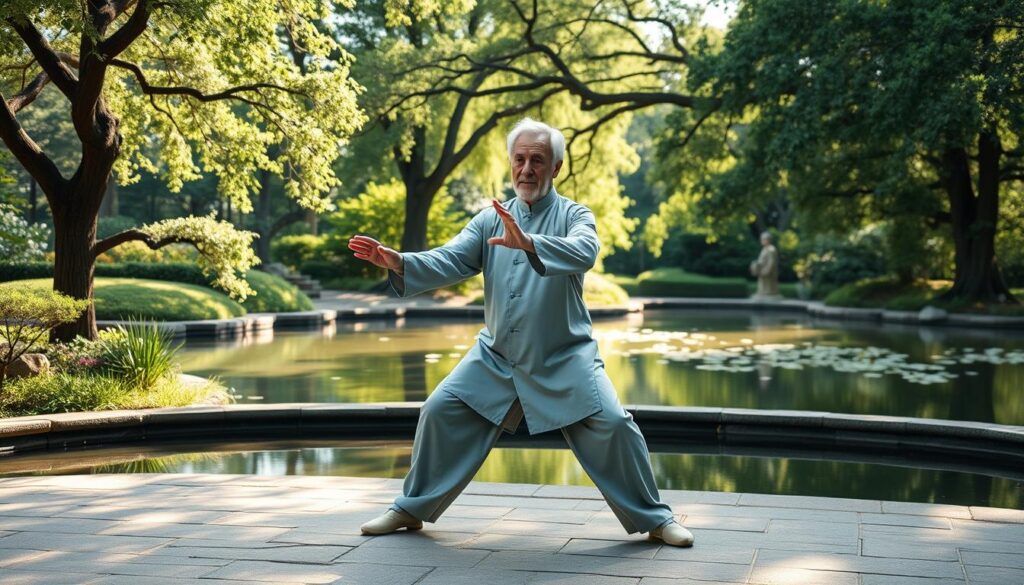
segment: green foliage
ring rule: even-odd
[[[100,338],[102,349],[100,355],[101,368],[112,377],[123,380],[133,388],[149,389],[160,379],[172,373],[174,369],[174,358],[181,345],[172,343],[170,334],[154,323],[144,323],[129,319],[127,323],[118,326],[116,330],[108,331]]]
[[[337,261],[336,276],[384,277],[384,271],[364,261],[354,258],[347,246],[348,239],[357,234],[368,235],[391,247],[398,247],[402,235],[405,213],[405,186],[396,180],[385,184],[369,183],[359,196],[341,201],[336,212],[330,215],[327,220],[330,226],[330,236],[324,245],[324,251],[328,257]],[[428,247],[440,246],[454,237],[468,220],[454,207],[452,199],[443,188],[437,195],[428,215]]]
[[[886,272],[885,250],[882,237],[877,231],[865,230],[851,237],[819,236],[811,239],[802,248],[802,257],[796,262],[796,271],[801,280],[810,285],[812,297],[823,297],[838,288],[864,279],[883,276]]]
[[[298,269],[303,263],[314,260],[324,261],[323,255],[327,238],[322,235],[300,234],[277,237],[271,244],[271,254],[274,261],[279,262],[293,269]]]
[[[919,310],[929,304],[933,304],[936,296],[950,287],[949,281],[936,281],[916,280],[909,283],[902,282],[895,276],[882,276],[860,280],[838,288],[826,296],[824,301],[826,305],[833,306],[872,308],[882,308],[892,310]]]
[[[216,319],[234,318],[245,314],[245,308],[225,295],[207,287],[173,282],[124,278],[111,278],[97,277],[95,283],[95,307],[97,320],[125,320],[129,318],[164,321]],[[11,288],[43,292],[52,289],[52,280],[48,278],[16,281],[0,284],[0,289]]]
[[[196,248],[190,244],[182,243],[170,245],[154,250],[142,242],[136,241],[129,241],[114,248],[97,257],[97,266],[106,263],[123,264],[127,263],[146,264],[185,263],[195,267],[201,272],[197,265],[200,255]],[[208,278],[203,281],[209,282]]]
[[[242,304],[248,313],[283,312],[308,311],[314,309],[314,305],[307,295],[298,288],[277,275],[253,270],[246,274],[245,279],[256,294],[246,299]]]
[[[629,302],[629,294],[611,278],[603,274],[589,271],[584,278],[584,301],[589,306],[622,306]]]
[[[0,286],[0,390],[2,390],[7,370],[12,363],[27,352],[44,346],[47,340],[45,336],[54,328],[62,324],[74,321],[89,307],[89,301],[74,299],[53,290],[35,290],[18,286]]]
[[[692,274],[678,268],[660,268],[642,273],[636,278],[637,288],[637,293],[642,296],[703,297],[742,298],[749,295],[749,287],[746,280],[738,278],[721,278]]]
[[[257,235],[253,232],[239,230],[228,221],[217,221],[212,213],[205,217],[192,216],[165,220],[143,226],[141,230],[155,240],[174,239],[184,240],[192,243],[200,254],[198,264],[205,276],[213,276],[212,284],[228,293],[231,298],[242,301],[254,292],[241,275],[260,262],[252,247],[252,241]]]
[[[738,135],[722,146],[736,156],[735,164],[716,175],[708,185],[714,204],[701,209],[740,218],[783,195],[795,209],[797,224],[810,233],[847,232],[884,220],[896,226],[885,241],[890,268],[906,280],[931,271],[928,238],[931,234],[950,239],[951,232],[929,232],[928,228],[948,219],[947,186],[953,160],[977,160],[981,136],[988,135],[1002,144],[999,164],[1004,168],[1020,165],[1024,130],[1024,95],[1020,65],[1024,60],[1024,43],[1015,24],[1024,20],[1024,5],[1019,2],[931,1],[806,3],[801,0],[755,0],[742,3],[720,53],[701,55],[693,64],[691,89],[703,88],[723,96],[722,113],[737,124]],[[1019,183],[1003,177],[998,197],[1021,197]],[[983,188],[974,162],[968,170],[977,190]],[[987,229],[977,224],[967,230]],[[966,254],[958,260],[972,262]]]
[[[0,397],[0,417],[6,417],[102,410],[185,406],[200,403],[223,403],[231,400],[230,394],[219,382],[211,380],[201,384],[185,383],[172,376],[163,378],[147,389],[136,388],[120,378],[97,374],[86,375],[57,372],[57,373],[18,378],[8,383],[8,391]]]
[[[49,229],[42,224],[29,225],[20,211],[15,206],[0,202],[0,258],[7,262],[28,262],[42,259],[45,254],[49,238]]]

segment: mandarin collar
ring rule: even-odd
[[[515,205],[518,207],[520,212],[524,214],[537,214],[542,212],[549,207],[557,199],[558,194],[553,186],[552,186],[548,193],[543,197],[534,203],[532,207],[517,196]]]

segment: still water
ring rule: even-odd
[[[651,312],[622,319],[596,321],[594,329],[608,373],[624,404],[789,409],[966,420],[1024,425],[1024,333],[892,326],[869,323],[819,321],[803,314],[676,310]],[[240,403],[422,401],[475,341],[480,324],[470,320],[413,320],[340,324],[324,332],[281,333],[240,342],[189,342],[181,354],[184,372],[217,377],[237,391]]]
[[[819,321],[803,314],[673,310],[595,322],[595,332],[607,370],[624,404],[811,410],[1024,424],[1024,333],[892,326],[869,323]],[[420,401],[426,397],[473,343],[481,324],[470,320],[406,320],[338,324],[321,332],[278,333],[236,342],[189,342],[180,353],[184,372],[218,377],[237,392],[239,403]],[[760,455],[718,452],[716,446],[671,446],[662,450],[653,445],[651,457],[658,485],[664,488],[859,498],[1024,508],[1024,489],[1018,475],[1010,478],[977,470],[932,469],[912,461],[840,461],[775,452]],[[165,445],[46,453],[0,460],[0,475],[32,473],[158,472],[329,475],[402,478],[408,470],[411,446],[406,442],[291,441],[286,443]],[[496,448],[475,477],[480,481],[590,485],[590,480],[566,448]]]
[[[703,452],[659,452],[655,444],[651,459],[657,483],[661,489],[676,489],[800,495],[1024,508],[1024,488],[1019,477],[1013,479],[983,474],[885,464],[800,458],[740,456]],[[24,458],[0,459],[0,475],[110,473],[176,473],[345,476],[403,478],[409,469],[411,445],[403,441],[288,441],[271,443],[183,444],[53,452]],[[495,448],[475,477],[477,481],[571,485],[593,485],[569,450],[548,448]]]

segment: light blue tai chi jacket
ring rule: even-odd
[[[389,272],[389,282],[400,298],[456,283],[483,271],[485,284],[485,324],[472,347],[436,390],[452,393],[485,418],[511,432],[524,416],[531,435],[567,426],[601,411],[596,372],[604,366],[593,338],[591,319],[583,300],[583,274],[595,264],[599,248],[594,215],[587,207],[561,196],[553,189],[531,207],[517,197],[502,204],[515,218],[522,230],[532,237],[537,254],[486,243],[489,238],[502,236],[505,230],[497,213],[491,206],[476,214],[459,234],[443,246],[425,252],[403,253],[404,275]],[[512,408],[517,398],[522,412]]]

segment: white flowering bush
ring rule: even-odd
[[[42,260],[45,254],[49,237],[49,229],[44,225],[30,225],[15,206],[0,202],[0,259],[6,262],[19,263]]]
[[[255,292],[243,277],[248,270],[260,262],[252,247],[252,242],[258,235],[252,231],[238,230],[231,222],[215,220],[215,213],[202,217],[191,216],[164,220],[143,226],[140,230],[156,241],[167,239],[192,243],[199,252],[198,265],[206,276],[213,277],[213,285],[224,291],[233,299],[243,301]]]

